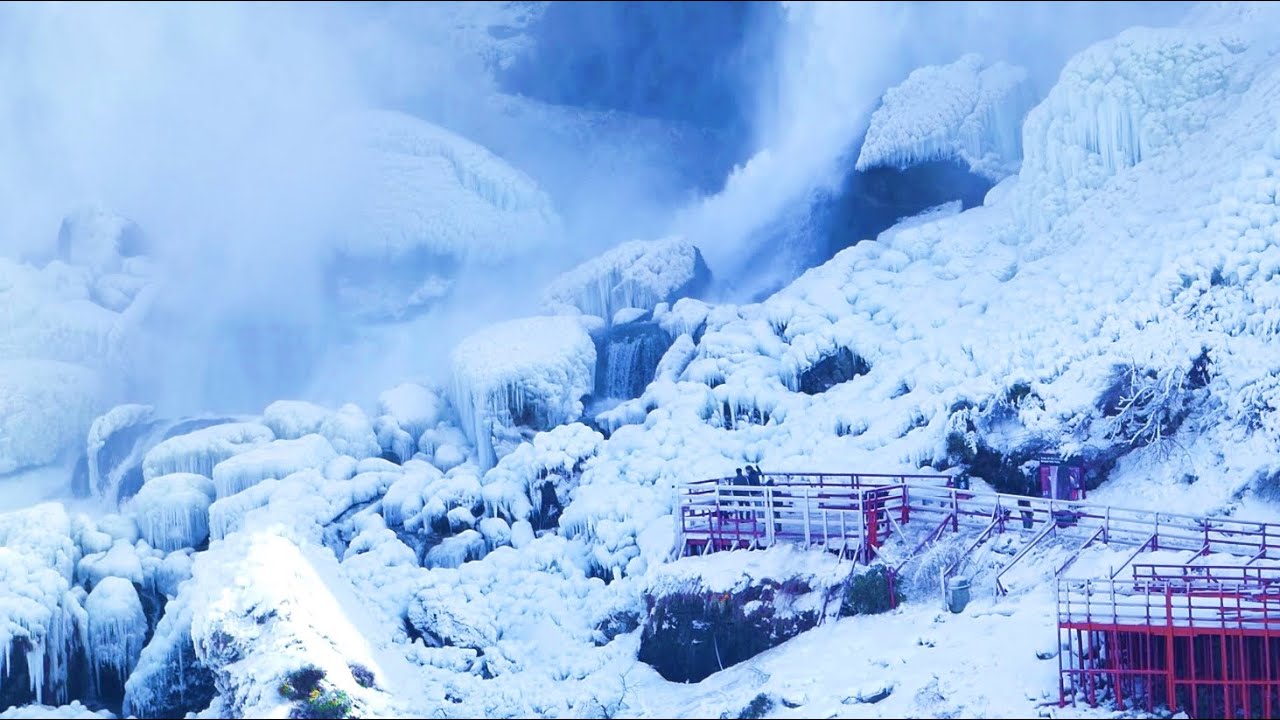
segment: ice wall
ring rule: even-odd
[[[581,399],[595,387],[596,351],[594,343],[581,321],[573,317],[540,316],[497,323],[471,335],[458,344],[451,355],[452,378],[451,399],[469,439],[476,445],[482,468],[492,467],[497,458],[493,442],[494,428],[512,428],[518,426],[546,429],[577,419],[583,411]]]
[[[615,313],[624,308],[651,309],[659,302],[669,302],[694,293],[710,278],[699,249],[681,237],[670,237],[659,240],[626,242],[599,256],[583,263],[558,277],[543,290],[542,301],[545,310],[558,313],[577,311],[611,321]]]
[[[968,54],[946,66],[929,66],[916,69],[899,85],[888,90],[871,118],[855,167],[859,172],[878,166],[907,167],[924,161],[954,159],[967,164],[972,171],[997,181],[1017,171],[1021,158],[1021,123],[1033,100],[1026,70],[1001,62],[987,63],[979,54]]]

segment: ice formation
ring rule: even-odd
[[[581,399],[592,392],[595,384],[596,349],[591,337],[580,322],[572,317],[540,316],[497,323],[469,336],[457,345],[451,355],[452,381],[452,405],[457,409],[464,431],[477,448],[481,467],[492,467],[497,458],[493,438],[496,429],[518,426],[546,429],[577,419],[583,411]]]
[[[256,423],[226,423],[167,438],[146,452],[142,468],[144,480],[149,482],[154,478],[175,473],[192,473],[211,477],[214,467],[219,463],[235,455],[261,446],[275,439],[274,433],[266,426]]]
[[[173,473],[150,479],[133,499],[133,511],[137,519],[141,535],[151,546],[167,552],[185,548],[197,547],[208,538],[209,507],[217,494],[212,481],[203,475],[190,473]]]
[[[65,701],[68,668],[77,640],[75,632],[79,599],[71,587],[75,566],[79,559],[79,549],[72,539],[72,520],[59,504],[46,504],[0,515],[0,650],[0,681],[12,674],[11,663],[25,662],[31,690],[36,702],[41,703],[46,699]]]
[[[359,134],[368,154],[371,173],[366,206],[352,224],[353,231],[341,250],[353,257],[396,258],[418,250],[478,263],[491,263],[532,250],[539,249],[558,239],[559,220],[548,198],[532,179],[480,146],[435,125],[401,113],[378,111],[349,117],[345,124]]]
[[[353,404],[347,404],[325,418],[317,432],[329,441],[334,450],[340,454],[350,456],[358,460],[379,455],[381,451],[378,439],[368,418],[359,407]]]
[[[1049,228],[1057,219],[1075,209],[1120,171],[1167,152],[1174,152],[1196,134],[1218,126],[1231,115],[1249,111],[1239,104],[1257,92],[1246,92],[1264,66],[1256,57],[1269,46],[1246,24],[1193,28],[1163,29],[1133,28],[1108,41],[1097,44],[1072,58],[1046,99],[1027,115],[1023,130],[1025,159],[1019,183],[1025,193],[1043,194],[1038,201],[1019,203],[1033,230]],[[1171,77],[1165,69],[1176,66],[1180,71]]]
[[[437,425],[443,418],[446,407],[445,402],[435,391],[414,383],[405,383],[381,393],[378,397],[378,408],[381,415],[389,416],[394,419],[398,426],[416,439],[426,430]]]
[[[90,206],[75,211],[63,219],[58,235],[58,255],[61,260],[70,264],[89,268],[96,272],[113,272],[119,270],[125,258],[141,255],[146,249],[146,241],[140,228],[132,221],[120,216],[101,206]]]
[[[637,397],[652,379],[661,359],[671,344],[672,337],[654,322],[632,322],[621,324],[616,322],[599,341],[595,395],[600,398],[627,399]]]
[[[384,457],[389,454],[394,456],[397,462],[403,462],[412,457],[417,448],[417,441],[414,436],[402,429],[393,417],[386,414],[377,418],[374,422],[374,429],[377,441],[382,451]]]
[[[103,709],[94,711],[77,701],[73,701],[69,704],[64,706],[30,705],[10,708],[0,712],[0,720],[109,720],[116,716],[109,710]]]
[[[269,478],[282,478],[292,473],[322,465],[337,456],[329,441],[317,434],[308,434],[296,439],[275,441],[220,462],[213,470],[212,477],[219,498],[226,498]]]
[[[554,313],[579,312],[611,321],[618,311],[627,308],[650,309],[660,302],[669,302],[696,291],[700,282],[705,282],[709,272],[698,249],[680,236],[660,240],[627,242],[562,274],[543,291],[542,302],[545,309]]]
[[[271,403],[263,412],[263,423],[280,439],[296,439],[308,434],[319,433],[321,426],[332,412],[313,403],[302,401],[281,400]]]
[[[132,583],[120,577],[106,577],[90,592],[86,601],[88,650],[96,677],[100,678],[104,673],[114,673],[122,684],[132,671],[142,650],[148,626],[138,595]]]
[[[53,462],[75,437],[82,437],[99,409],[99,400],[102,384],[97,373],[85,367],[57,361],[0,359],[0,450],[0,475]]]
[[[117,406],[94,420],[89,429],[87,439],[87,456],[90,488],[99,496],[113,499],[117,497],[123,474],[132,464],[129,459],[137,453],[139,435],[154,425],[153,420],[154,412],[151,406],[131,404]]]
[[[1025,70],[1000,62],[989,64],[978,54],[968,54],[948,65],[923,67],[915,70],[899,85],[887,91],[879,108],[873,113],[856,164],[858,171],[886,165],[901,168],[930,160],[951,159],[967,164],[972,171],[997,181],[1017,171],[1021,158],[1022,121],[1033,101]]]

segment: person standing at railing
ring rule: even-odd
[[[1024,529],[1031,529],[1034,524],[1033,513],[1030,509],[1030,501],[1026,499],[1021,499],[1016,502],[1021,509],[1022,524]],[[1034,476],[1027,476],[1023,494],[1032,497],[1041,495],[1041,488],[1039,480]]]
[[[732,494],[736,499],[735,505],[739,508],[736,514],[736,519],[749,519],[750,513],[745,510],[748,504],[745,498],[748,494],[747,492],[737,491],[732,491]],[[736,486],[745,486],[749,485],[749,480],[743,473],[742,468],[737,468],[731,483]]]

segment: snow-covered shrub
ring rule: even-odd
[[[759,693],[740,711],[734,716],[726,712],[721,715],[722,720],[726,720],[731,717],[736,717],[739,720],[759,720],[767,715],[775,706],[775,701],[771,696],[765,693]]]
[[[1144,368],[1132,364],[1113,366],[1110,382],[1100,401],[1100,408],[1103,418],[1100,429],[1104,438],[1134,447],[1140,447],[1158,443],[1174,434],[1189,414],[1192,389],[1189,373],[1182,367]]]
[[[280,695],[298,703],[292,707],[289,717],[301,720],[331,720],[351,717],[352,699],[343,690],[321,686],[325,676],[325,671],[314,665],[306,665],[287,674],[279,689]]]
[[[349,695],[342,689],[316,689],[291,711],[290,718],[298,720],[340,720],[352,717],[351,713],[353,702]]]
[[[880,563],[864,571],[852,575],[845,587],[840,612],[841,616],[872,614],[882,613],[892,609],[904,600],[895,583],[892,569]]]
[[[359,663],[350,663],[349,667],[352,677],[359,686],[366,688],[370,688],[374,686],[375,682],[375,677],[372,671],[364,665]]]
[[[282,682],[279,691],[282,696],[292,700],[300,700],[305,698],[313,692],[319,689],[320,682],[325,678],[325,671],[314,665],[305,665],[286,674],[285,678]]]

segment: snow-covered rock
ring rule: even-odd
[[[421,250],[440,256],[488,264],[540,248],[557,239],[560,223],[549,199],[529,177],[480,146],[442,128],[403,113],[376,111],[351,116],[345,123],[349,132],[356,132],[367,155],[370,184],[362,206],[341,249],[347,255],[360,258],[394,259]]]
[[[965,164],[974,172],[997,181],[1017,171],[1021,158],[1022,121],[1033,101],[1025,70],[1000,62],[988,64],[978,54],[966,54],[950,65],[924,67],[914,70],[903,83],[887,91],[880,106],[873,114],[856,163],[858,171],[880,166],[905,167],[933,160],[955,160]]]
[[[435,426],[444,418],[446,403],[435,391],[414,383],[405,383],[378,394],[378,410],[380,414],[393,418],[399,427],[417,439],[427,429]]]
[[[328,416],[321,424],[318,434],[328,439],[331,445],[338,453],[350,456],[358,460],[379,455],[381,450],[377,437],[369,419],[359,407],[353,404],[347,404]]]
[[[494,443],[494,431],[517,426],[546,429],[577,419],[583,411],[581,399],[592,391],[595,384],[596,350],[591,337],[580,322],[571,317],[540,316],[497,323],[467,337],[456,346],[451,356],[452,402],[462,421],[462,427],[476,447],[482,468],[492,467],[497,458]]]
[[[208,538],[208,510],[217,495],[213,482],[205,476],[191,473],[173,473],[154,478],[148,481],[133,499],[133,508],[143,538],[153,547],[167,552],[185,548],[197,547]]]
[[[557,313],[583,313],[611,321],[618,311],[628,308],[647,310],[662,302],[671,302],[697,291],[708,279],[709,272],[698,249],[680,236],[651,241],[632,241],[624,243],[591,260],[587,261],[558,277],[543,290],[542,303],[547,311]]]
[[[120,577],[105,577],[89,594],[84,606],[87,616],[88,653],[94,670],[98,677],[112,672],[122,685],[133,669],[143,648],[148,626],[138,594],[130,581]]]
[[[148,482],[154,478],[174,473],[193,473],[210,477],[217,464],[240,453],[259,447],[275,439],[274,433],[264,425],[256,423],[226,423],[165,439],[147,452],[143,461],[143,478]]]
[[[319,433],[321,426],[331,414],[330,410],[310,402],[289,400],[282,400],[271,403],[263,412],[263,423],[280,439],[296,439],[308,434]]]
[[[214,467],[212,477],[219,498],[225,498],[242,491],[268,478],[282,478],[293,473],[311,468],[320,467],[337,455],[329,441],[317,434],[308,434],[293,440],[277,440],[223,461]]]

